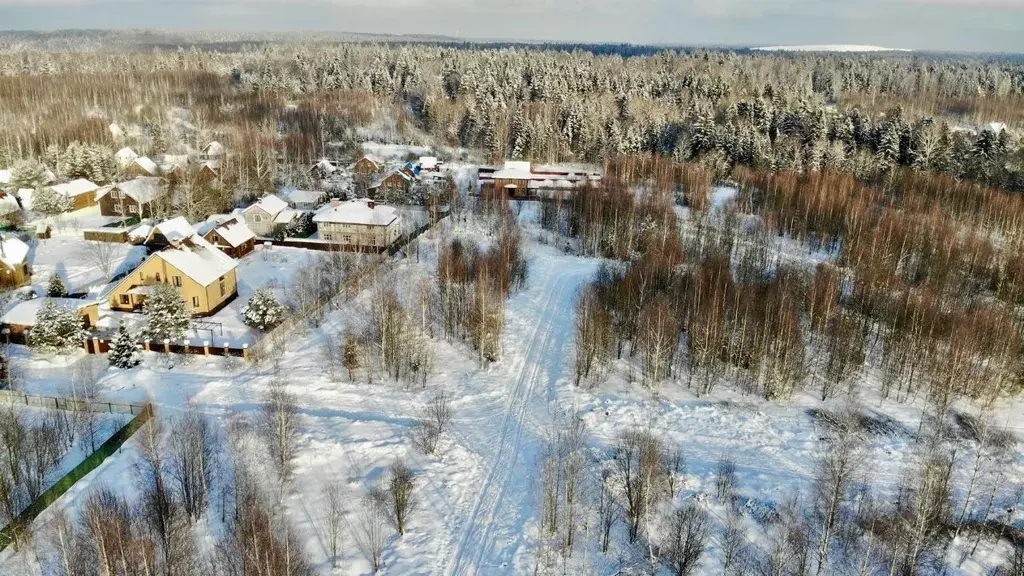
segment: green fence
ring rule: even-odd
[[[8,546],[51,504],[64,494],[79,480],[95,469],[108,457],[112,455],[144,424],[153,416],[152,405],[146,405],[142,411],[107,440],[94,452],[36,499],[0,532],[0,552]]]

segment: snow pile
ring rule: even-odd
[[[10,268],[14,268],[25,263],[29,250],[29,246],[16,237],[7,235],[0,235],[0,260]]]

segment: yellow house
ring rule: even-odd
[[[31,281],[31,273],[27,262],[29,250],[29,246],[15,236],[0,235],[0,286],[7,287],[19,287]]]
[[[194,235],[153,254],[133,272],[122,280],[109,294],[109,304],[112,309],[123,311],[139,311],[157,284],[169,284],[178,288],[194,316],[208,316],[214,314],[234,299],[237,293],[236,261],[198,235]]]

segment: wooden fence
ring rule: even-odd
[[[137,407],[140,409],[134,418],[120,429],[78,465],[43,493],[5,527],[0,532],[0,552],[24,535],[32,521],[36,518],[51,504],[63,495],[78,481],[94,470],[131,438],[133,434],[153,416],[154,412],[151,405]]]
[[[29,394],[8,390],[0,390],[0,402],[36,407],[78,412],[88,412],[137,415],[146,409],[145,405],[118,403],[80,398],[68,397],[57,397]]]
[[[128,242],[130,228],[118,228],[114,229],[108,228],[83,229],[83,236],[85,240],[113,243],[124,243]]]

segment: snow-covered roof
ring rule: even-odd
[[[208,286],[238,266],[236,261],[219,250],[200,236],[194,235],[177,246],[155,253],[153,257],[162,259],[169,264],[202,286]]]
[[[30,211],[33,207],[33,198],[35,190],[30,188],[22,188],[17,191],[17,196],[20,201],[23,208]]]
[[[88,306],[96,304],[96,301],[79,299],[42,297],[20,302],[7,311],[0,320],[3,324],[23,326],[35,326],[38,313],[45,304],[52,302],[61,307],[77,311]]]
[[[13,236],[5,235],[0,235],[0,260],[9,267],[12,268],[19,266],[25,263],[29,250],[29,246],[18,238]]]
[[[149,174],[154,175],[158,174],[158,166],[154,161],[147,157],[139,157],[134,160],[134,164],[140,167]]]
[[[382,226],[386,226],[398,220],[397,210],[393,207],[376,204],[371,200],[363,198],[352,200],[335,205],[326,206],[318,211],[312,219],[316,223],[356,224]]]
[[[14,195],[2,193],[0,193],[0,216],[5,216],[12,213],[20,211],[21,207]]]
[[[166,172],[170,172],[177,168],[187,168],[190,162],[188,155],[164,155],[161,161],[161,168]]]
[[[268,214],[273,216],[288,208],[287,202],[286,202],[275,195],[271,194],[264,197],[246,209],[246,211],[253,208],[259,208]]]
[[[148,223],[143,223],[138,226],[129,232],[129,238],[134,240],[145,241],[151,234],[153,230],[153,225]]]
[[[128,291],[128,294],[135,295],[147,296],[151,295],[155,293],[156,285],[141,285],[133,288]]]
[[[252,232],[242,219],[237,216],[233,216],[215,225],[211,230],[215,230],[219,236],[233,248],[240,246],[250,240],[255,238],[255,234]]]
[[[50,187],[54,192],[65,196],[71,198],[84,194],[96,192],[100,187],[89,180],[80,178],[66,183],[54,185]]]
[[[151,240],[154,235],[158,233],[165,237],[171,244],[176,244],[194,235],[195,231],[185,217],[179,216],[164,221],[154,226],[147,238],[147,242]]]
[[[419,164],[422,169],[427,170],[432,170],[438,167],[439,161],[437,157],[429,156],[424,156],[419,158]]]
[[[12,171],[8,169],[0,170],[0,185],[5,185],[11,182],[12,175]]]
[[[132,148],[128,147],[124,147],[114,154],[116,158],[122,165],[127,165],[131,163],[137,159],[138,155]]]
[[[211,141],[204,149],[204,153],[209,156],[219,156],[223,155],[225,151],[225,147],[220,143],[216,141]]]
[[[322,192],[317,191],[295,190],[286,190],[281,192],[281,195],[289,202],[295,204],[311,204],[318,203],[324,195]]]
[[[277,214],[274,220],[274,224],[288,224],[300,214],[300,211],[288,208],[283,210]]]
[[[326,159],[319,159],[314,165],[312,169],[320,169],[326,173],[331,174],[339,169],[330,161]]]
[[[163,195],[165,191],[162,186],[162,179],[158,177],[141,176],[132,180],[119,183],[109,187],[101,188],[96,194],[97,201],[115,188],[121,191],[126,195],[130,197],[140,204],[145,204]]]
[[[496,179],[529,179],[531,176],[531,163],[527,161],[506,161],[501,169],[497,170],[493,176]]]
[[[1001,122],[989,122],[985,127],[985,129],[994,133],[998,134],[1007,129],[1006,124]]]

